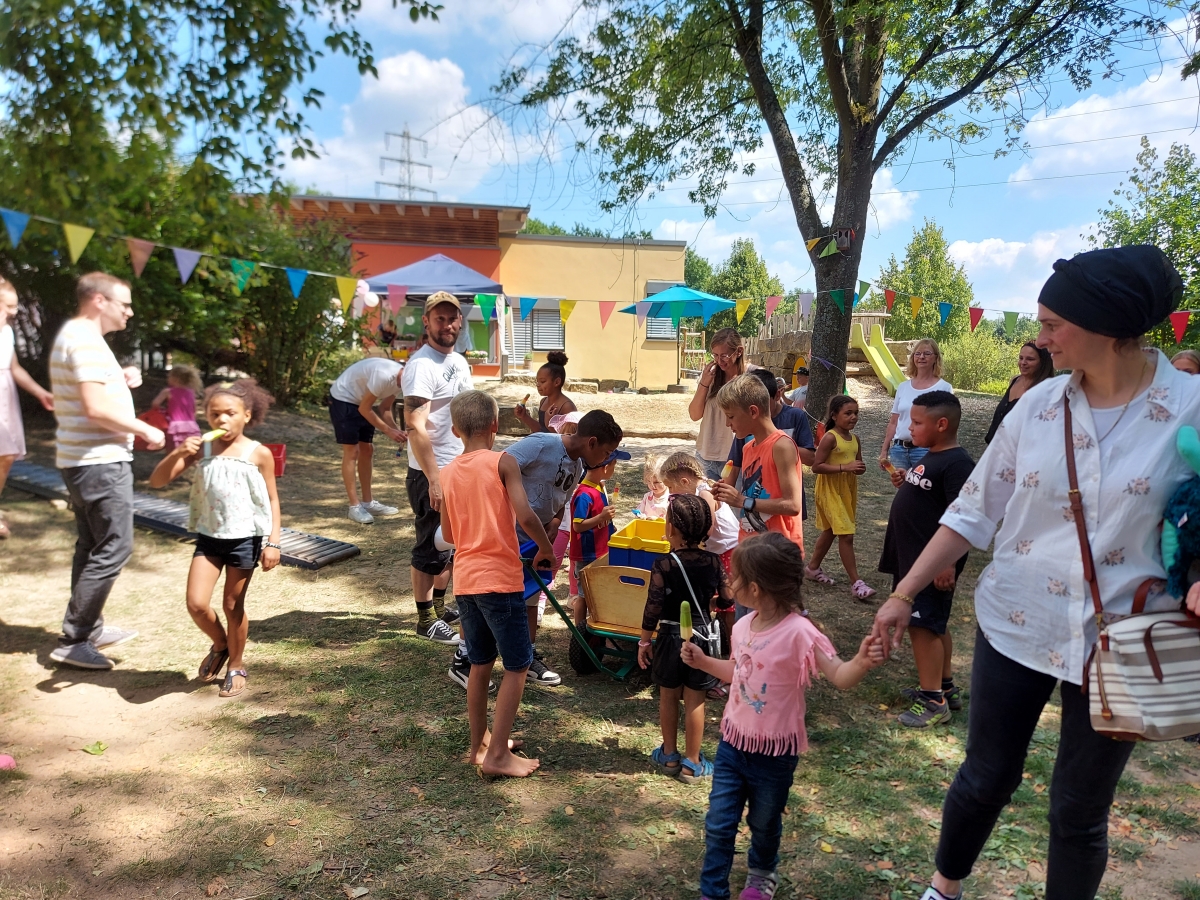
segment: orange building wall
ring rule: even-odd
[[[499,248],[470,248],[401,244],[378,244],[355,241],[352,245],[352,251],[358,261],[354,267],[360,275],[370,277],[408,265],[439,253],[457,261],[498,282],[501,253]]]

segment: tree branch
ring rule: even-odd
[[[838,41],[836,17],[831,0],[813,0],[812,5],[815,23],[825,65],[825,71],[833,104],[844,128],[852,126],[854,119],[851,104],[850,91],[844,67],[845,61]]]
[[[936,57],[943,42],[946,30],[944,26],[942,30],[926,47],[921,55],[905,73],[900,82],[887,98],[877,117],[881,123],[887,119],[896,103],[906,92],[913,79],[923,71],[926,65]],[[969,4],[969,0],[958,0],[947,21],[947,25],[962,14]]]

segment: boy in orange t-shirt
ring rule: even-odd
[[[467,685],[468,713],[471,735],[470,761],[481,766],[484,775],[525,777],[538,768],[540,761],[513,755],[509,738],[534,654],[526,620],[522,566],[515,527],[517,521],[538,546],[534,565],[554,566],[553,546],[528,501],[517,462],[512,456],[492,450],[498,427],[498,409],[494,398],[479,391],[467,391],[455,396],[450,405],[453,432],[464,441],[464,452],[439,472],[442,486],[441,528],[444,541],[455,546],[455,590],[471,671]],[[498,654],[506,670],[496,699],[492,733],[487,730],[487,708],[491,673]]]

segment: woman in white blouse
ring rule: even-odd
[[[1040,346],[1050,351],[1056,368],[1073,371],[1033,386],[1005,420],[916,564],[877,613],[874,632],[896,648],[909,622],[911,598],[972,546],[985,550],[995,534],[994,558],[978,582],[975,597],[978,626],[972,675],[967,755],[945,799],[935,875],[924,900],[954,900],[1021,777],[1030,737],[1056,684],[1061,681],[1061,733],[1050,795],[1050,835],[1045,900],[1092,900],[1107,864],[1107,818],[1117,782],[1134,744],[1099,735],[1091,726],[1087,699],[1079,687],[1097,632],[1068,494],[1064,424],[1065,404],[1069,401],[1080,492],[1105,612],[1113,617],[1130,614],[1135,589],[1146,579],[1164,579],[1158,529],[1168,497],[1194,474],[1174,448],[1179,426],[1200,421],[1200,381],[1174,369],[1162,352],[1142,349],[1139,337],[1176,309],[1183,283],[1163,253],[1153,246],[1097,250],[1057,262],[1039,298]],[[1146,610],[1175,609],[1181,600],[1152,592]]]
[[[889,459],[895,467],[906,471],[918,464],[929,450],[914,446],[911,439],[911,408],[916,397],[936,389],[953,393],[953,387],[942,378],[942,356],[935,340],[927,338],[918,341],[910,353],[906,367],[908,379],[897,387],[892,412],[887,426],[879,460],[880,468]]]
[[[717,392],[727,382],[750,370],[759,367],[746,362],[742,336],[734,328],[722,328],[714,335],[710,349],[714,359],[702,370],[695,393],[689,405],[689,415],[692,421],[700,422],[696,446],[707,478],[711,483],[720,480],[724,466],[728,459],[733,440],[733,433],[716,401]]]

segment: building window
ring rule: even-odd
[[[647,317],[646,322],[646,339],[652,340],[677,341],[677,329],[671,318],[661,318]]]
[[[532,310],[528,320],[530,326],[532,349],[538,351],[561,350],[565,349],[565,329],[558,310]]]
[[[526,353],[532,351],[530,319],[521,320],[518,313],[514,312],[512,317],[511,340],[511,351],[514,357],[523,359]]]

